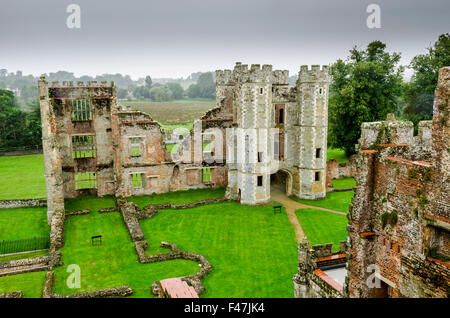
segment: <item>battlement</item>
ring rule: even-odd
[[[76,82],[72,81],[62,81],[61,85],[59,81],[52,81],[51,84],[50,88],[67,87],[75,88],[80,87],[80,88],[93,87],[110,87],[114,86],[114,82],[112,80],[110,84],[109,86],[107,81],[100,81],[102,82],[94,81],[87,81],[86,83],[82,81],[77,81],[75,85],[74,83]]]
[[[322,68],[318,65],[312,65],[310,70],[307,65],[302,65],[298,74],[298,79],[297,83],[308,82],[330,82],[328,67],[327,65],[323,65]]]
[[[216,83],[219,85],[233,85],[236,83],[248,82],[251,83],[270,83],[280,85],[288,85],[289,73],[287,70],[272,70],[272,65],[267,65],[267,64],[260,66],[260,64],[252,64],[249,69],[248,64],[244,64],[237,62],[233,70],[216,70]]]

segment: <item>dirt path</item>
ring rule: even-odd
[[[280,203],[285,207],[287,215],[294,229],[294,230],[298,244],[302,241],[305,236],[304,232],[298,219],[295,213],[296,210],[301,209],[311,208],[315,209],[329,212],[344,215],[346,215],[346,213],[325,208],[308,205],[300,203],[291,199],[286,195],[284,191],[278,188],[274,187],[271,190],[271,199]]]

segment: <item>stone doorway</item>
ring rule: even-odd
[[[271,192],[276,191],[280,191],[284,193],[289,197],[292,193],[292,176],[290,172],[286,170],[282,169],[283,170],[279,170],[275,173],[270,175],[271,187]]]

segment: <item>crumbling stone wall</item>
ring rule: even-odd
[[[356,159],[355,155],[352,155],[349,160],[349,162],[342,163],[338,163],[335,159],[331,159],[327,161],[326,176],[326,185],[328,189],[333,188],[332,180],[337,179],[348,177],[354,177],[356,172],[356,168],[355,163]]]
[[[321,267],[345,263],[346,259],[345,255],[347,248],[346,241],[340,243],[340,249],[338,253],[333,253],[333,244],[314,245],[311,249],[309,243],[306,238],[299,244],[298,251],[298,273],[294,275],[293,279],[294,285],[294,298],[340,298],[347,297],[342,286],[320,270]]]
[[[46,278],[44,283],[42,297],[45,298],[118,298],[125,297],[133,295],[133,291],[129,285],[122,286],[102,289],[91,291],[78,293],[67,295],[61,295],[53,292],[54,282],[55,276],[53,271],[46,273]]]
[[[440,69],[438,86],[436,89],[432,127],[429,121],[420,123],[419,135],[414,138],[412,123],[396,121],[390,114],[385,122],[363,123],[361,138],[357,147],[356,170],[357,188],[349,211],[349,252],[347,291],[350,297],[448,297],[450,278],[449,250],[444,247],[448,241],[450,228],[449,145],[450,130],[446,115],[449,111],[450,67]],[[380,288],[371,288],[370,283],[374,274],[381,282]]]

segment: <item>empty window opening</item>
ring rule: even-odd
[[[263,94],[263,88],[260,88],[260,94]]]
[[[279,159],[279,136],[280,135],[276,134],[274,140],[274,159]]]
[[[315,172],[315,181],[320,181],[320,172]]]
[[[263,160],[263,152],[258,152],[258,162],[262,162]]]
[[[263,176],[257,176],[257,186],[263,186]]]
[[[282,108],[280,108],[279,113],[279,123],[282,124],[284,123],[284,109]]]
[[[321,148],[316,148],[316,158],[320,158],[321,156]]]
[[[142,173],[133,173],[131,174],[132,178],[132,182],[133,188],[142,188],[143,184],[142,179]]]
[[[74,159],[83,158],[96,158],[95,137],[94,135],[74,135],[76,136],[72,136],[72,156]]]
[[[203,182],[211,182],[211,168],[203,168],[202,171],[202,178]]]
[[[71,120],[74,121],[88,121],[92,120],[92,108],[90,104],[89,100],[71,100],[71,105],[72,109],[71,114]]]
[[[322,88],[319,88],[319,94],[321,95],[323,91]]]
[[[83,172],[79,173],[75,173],[75,188],[76,190],[85,189],[92,189],[97,188],[97,177],[95,172]]]
[[[131,156],[141,156],[141,138],[139,137],[133,137],[131,138],[130,139],[130,152]]]
[[[249,147],[250,149],[249,137],[247,134],[245,137],[245,163],[249,163],[250,161],[250,151]]]

